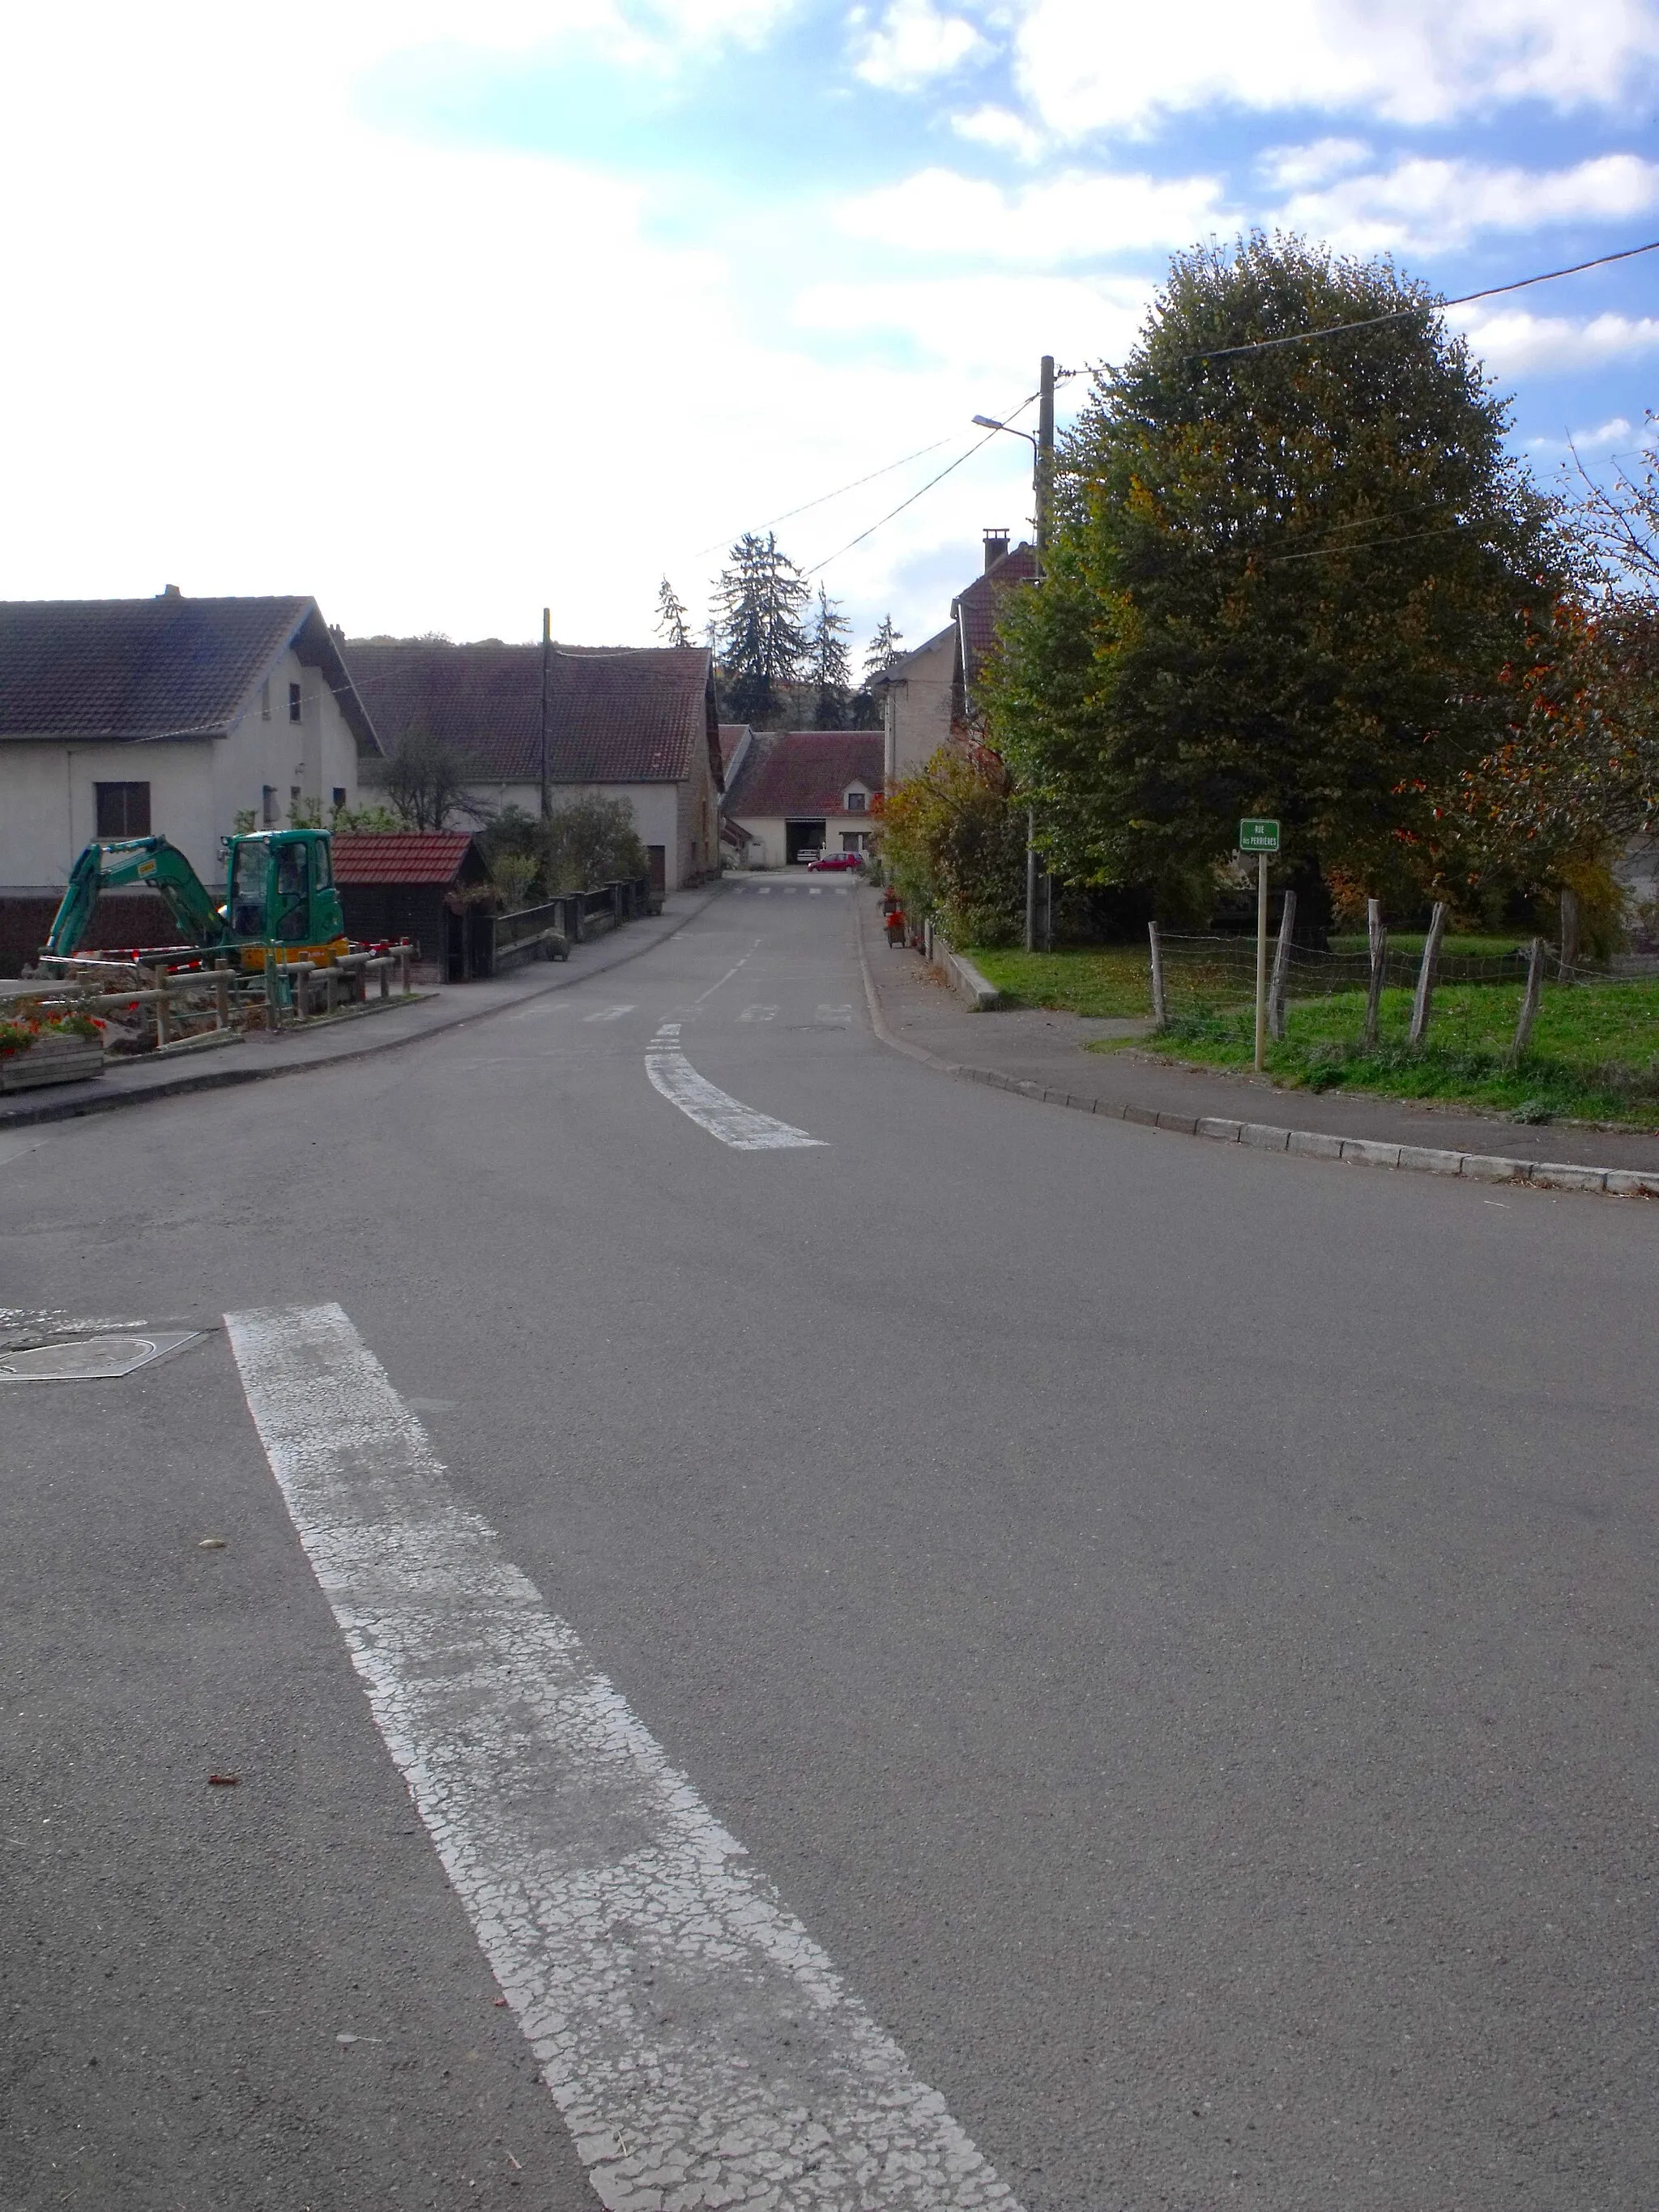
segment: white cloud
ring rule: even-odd
[[[892,0],[878,28],[861,33],[855,73],[866,82],[884,89],[911,90],[948,73],[988,49],[980,33],[965,18],[944,13],[929,0]]]
[[[1527,441],[1528,452],[1564,454],[1572,451],[1583,454],[1601,452],[1620,445],[1632,435],[1632,426],[1628,419],[1620,415],[1594,428],[1572,431],[1561,440],[1537,435]]]
[[[913,252],[946,253],[1042,267],[1139,248],[1188,246],[1205,231],[1226,220],[1218,179],[1200,176],[1164,182],[1142,174],[1075,173],[1012,191],[946,170],[930,169],[840,205],[835,218],[844,233]]]
[[[1048,350],[1070,368],[1122,357],[1138,333],[1154,291],[1151,284],[1137,278],[1077,278],[996,274],[865,283],[830,283],[811,287],[796,301],[795,320],[808,330],[898,333],[924,356],[947,362],[983,381],[986,396],[962,416],[965,434],[969,414],[1001,404],[1016,385],[1028,390],[1035,381],[1036,354]]]
[[[1389,170],[1346,178],[1323,191],[1297,193],[1273,214],[1275,223],[1327,240],[1341,250],[1366,254],[1388,250],[1431,253],[1462,246],[1479,232],[1534,230],[1553,223],[1626,218],[1659,206],[1659,165],[1619,153],[1586,161],[1567,170],[1543,171],[1434,159],[1407,159]]]
[[[1279,191],[1299,191],[1319,186],[1358,167],[1370,157],[1371,149],[1366,143],[1357,139],[1327,137],[1308,145],[1267,148],[1258,158],[1257,168],[1270,188]]]
[[[1476,356],[1497,375],[1583,371],[1610,362],[1659,352],[1659,318],[1633,318],[1611,313],[1581,320],[1540,316],[1516,308],[1488,313],[1473,307],[1452,312],[1448,319],[1465,332]]]
[[[1164,12],[1109,0],[1030,0],[1016,38],[1020,84],[1051,130],[1069,137],[1099,130],[1144,131],[1167,116],[1225,102],[1251,109],[1374,112],[1397,123],[1432,123],[1528,98],[1564,111],[1595,106],[1644,114],[1659,57],[1659,15],[1647,0],[1188,0],[1176,23]]]
[[[1026,121],[1010,109],[988,104],[968,112],[951,116],[951,129],[963,138],[1012,154],[1023,161],[1035,161],[1045,148],[1044,137]]]

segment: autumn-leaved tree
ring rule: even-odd
[[[952,939],[960,945],[996,945],[1013,943],[1023,919],[1026,842],[1024,811],[1012,801],[1007,770],[994,753],[946,746],[936,752],[922,769],[878,799],[874,808],[883,860],[905,906],[915,915],[936,914]]]
[[[1232,851],[1241,816],[1273,815],[1285,823],[1285,870],[1316,938],[1333,870],[1360,883],[1410,872],[1428,887],[1444,868],[1437,798],[1498,744],[1509,720],[1504,675],[1559,596],[1565,563],[1547,503],[1503,447],[1507,410],[1425,289],[1384,262],[1345,259],[1295,239],[1257,236],[1178,257],[1124,366],[1102,369],[1060,459],[1055,536],[1042,587],[1007,596],[1002,657],[986,684],[993,738],[1039,806],[1040,834],[1060,873],[1077,884],[1160,885],[1185,900]]]

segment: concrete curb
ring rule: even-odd
[[[1360,1165],[1382,1167],[1491,1184],[1505,1183],[1553,1189],[1597,1192],[1629,1198],[1659,1199],[1659,1173],[1559,1163],[1543,1163],[1354,1138],[1209,1116],[1187,1116],[1073,1094],[1010,1076],[1002,1071],[951,1062],[896,1036],[885,1022],[869,964],[860,907],[858,935],[861,975],[872,1030],[883,1046],[946,1074],[1053,1104],[1174,1133],[1243,1145],[1248,1148]]]
[[[956,951],[940,934],[929,929],[930,962],[974,1012],[994,1010],[1001,1004],[1001,992],[964,956]]]
[[[408,1035],[392,1036],[322,1058],[285,1064],[181,1068],[177,1077],[139,1089],[100,1091],[97,1095],[57,1101],[29,1093],[27,1105],[0,1106],[0,1131],[88,1116],[200,1091],[227,1089],[281,1078],[297,1077],[351,1064],[392,1051],[413,1048],[434,1037],[516,1011],[532,1000],[620,967],[670,941],[726,889],[720,881],[675,922],[675,927],[637,944],[621,939],[623,949],[614,957],[547,979],[540,988],[487,1008],[459,1011],[454,1016]],[[602,943],[618,942],[616,933],[609,933]]]

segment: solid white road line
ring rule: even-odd
[[[634,1005],[619,1005],[607,1007],[586,1015],[583,1018],[586,1023],[605,1023],[612,1022],[623,1018],[635,1011]]]
[[[753,1151],[819,1146],[823,1143],[800,1129],[746,1106],[709,1083],[695,1071],[679,1047],[680,1025],[677,1021],[661,1024],[646,1054],[646,1068],[650,1080],[658,1091],[706,1130],[732,1148]]]
[[[306,1552],[364,1681],[374,1717],[568,2123],[599,2201],[613,2212],[677,2212],[717,2207],[787,2212],[1019,2212],[1012,2193],[764,1881],[482,1520],[458,1499],[428,1437],[337,1304],[227,1315],[227,1326],[254,1423]]]

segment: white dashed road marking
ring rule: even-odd
[[[775,1018],[780,1010],[777,1006],[751,1005],[744,1008],[738,1019],[744,1022],[763,1022],[771,1020]]]
[[[228,1315],[227,1325],[255,1425],[305,1550],[347,1642],[378,1725],[573,2134],[599,2200],[613,2212],[676,2212],[716,2206],[794,2212],[1019,2212],[1011,2192],[775,1894],[478,1516],[458,1499],[427,1435],[337,1304]]]
[[[850,1005],[819,1005],[816,1010],[815,1019],[818,1024],[842,1025],[850,1024],[854,1010]]]
[[[583,1017],[586,1023],[609,1023],[621,1018],[635,1010],[633,1005],[619,1005],[596,1011]]]
[[[709,1083],[691,1066],[679,1046],[680,1025],[677,1021],[661,1024],[646,1054],[647,1074],[655,1089],[695,1121],[732,1148],[755,1151],[817,1146],[823,1143],[800,1129],[746,1106]]]

